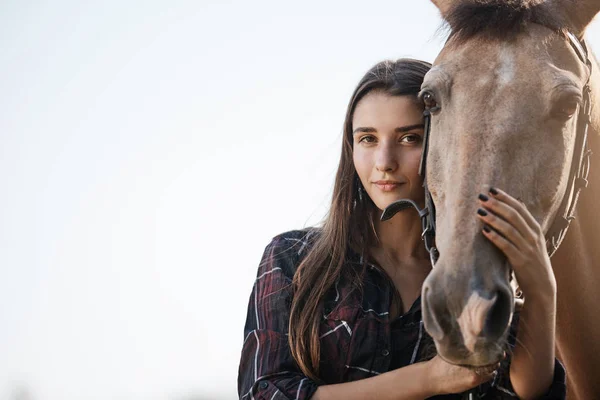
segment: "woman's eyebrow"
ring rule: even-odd
[[[396,128],[395,131],[397,133],[407,132],[412,130],[420,128],[420,129],[424,129],[424,124],[413,124],[415,125],[410,125]]]
[[[413,124],[415,125],[410,125],[406,126],[398,127],[394,130],[397,133],[407,132],[416,129],[424,129],[424,124]],[[371,127],[357,127],[353,132],[353,134],[360,133],[358,132],[365,133],[373,133],[378,131],[375,128]]]
[[[353,132],[353,134],[355,134],[359,132],[366,133],[373,133],[378,131],[375,128],[371,127],[357,127]]]

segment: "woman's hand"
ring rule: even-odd
[[[434,394],[441,394],[462,393],[492,379],[495,374],[495,370],[477,373],[472,369],[459,366],[448,363],[438,356],[428,361],[428,382],[431,383]],[[496,369],[501,365],[498,362]]]
[[[537,398],[547,391],[551,384],[554,374],[555,327],[556,321],[556,281],[547,252],[544,234],[540,226],[522,203],[500,190],[491,187],[488,195],[479,195],[481,207],[478,211],[479,217],[484,224],[483,234],[505,254],[514,271],[520,287],[525,296],[525,302],[521,311],[518,331],[510,368],[510,380],[516,394],[521,398]]]
[[[547,252],[544,234],[540,226],[522,203],[499,189],[491,188],[488,195],[479,194],[479,200],[482,207],[478,210],[478,216],[484,224],[483,233],[490,241],[504,253],[513,269],[519,285],[525,296],[529,295],[539,299],[549,295],[556,296],[556,281]]]

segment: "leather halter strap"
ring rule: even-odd
[[[546,243],[549,257],[555,253],[565,236],[570,223],[575,217],[575,209],[582,189],[588,186],[588,178],[592,153],[588,141],[588,128],[590,123],[591,109],[591,96],[590,80],[592,72],[592,65],[585,41],[579,39],[568,31],[566,36],[578,57],[586,66],[588,70],[588,76],[583,89],[583,101],[578,115],[576,136],[568,182],[563,199],[552,224],[546,235]]]
[[[591,152],[587,137],[591,111],[591,90],[589,81],[592,73],[592,65],[585,41],[579,39],[568,31],[566,36],[579,58],[587,67],[589,73],[583,91],[583,102],[578,115],[576,137],[567,189],[553,222],[546,236],[547,251],[550,257],[554,254],[563,240],[570,223],[574,218],[574,214],[581,190],[586,187],[588,183],[587,178],[589,174]],[[426,169],[429,144],[431,112],[435,111],[440,108],[436,107],[435,109],[425,109],[424,114],[424,130],[423,147],[419,170],[419,175],[423,177],[423,184],[425,195],[425,205],[423,209],[419,208],[415,202],[409,199],[402,199],[392,203],[384,211],[381,216],[382,221],[392,218],[396,213],[409,208],[414,208],[418,211],[422,225],[422,237],[427,251],[429,251],[432,267],[439,257],[439,253],[434,244],[436,227],[435,220],[435,206],[430,192],[427,185]]]
[[[424,131],[423,146],[419,169],[419,175],[423,177],[423,185],[425,197],[425,205],[423,209],[419,208],[417,204],[412,200],[408,199],[401,199],[390,204],[383,212],[380,219],[384,221],[393,217],[396,213],[409,208],[413,208],[418,211],[422,226],[422,232],[421,237],[424,242],[426,250],[429,252],[432,267],[436,262],[440,254],[434,244],[435,236],[435,206],[430,192],[427,187],[426,166],[429,145],[430,125],[431,113],[439,108],[434,109],[426,109],[423,114],[424,116]]]

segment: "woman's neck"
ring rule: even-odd
[[[408,209],[398,213],[392,219],[385,221],[379,221],[381,211],[376,214],[375,228],[379,241],[374,250],[381,255],[395,264],[413,264],[418,263],[423,260],[428,260],[429,256],[421,238],[421,221],[416,211],[411,209]]]

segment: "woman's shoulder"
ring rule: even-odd
[[[321,233],[321,228],[315,227],[306,228],[297,230],[293,230],[281,233],[273,237],[267,248],[272,247],[276,247],[281,250],[289,251],[293,251],[300,254],[309,249]]]
[[[315,241],[321,233],[321,229],[316,227],[312,227],[303,229],[287,231],[274,236],[266,247],[264,251],[262,259],[258,272],[258,276],[278,271],[291,280],[299,264],[313,246]]]

